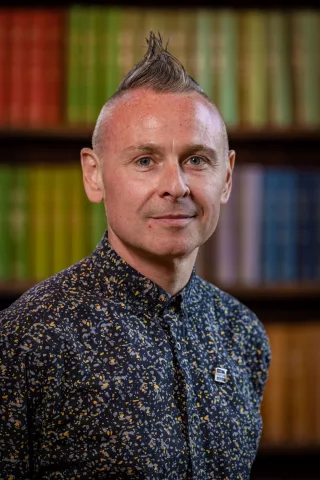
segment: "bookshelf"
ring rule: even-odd
[[[296,167],[301,167],[303,157],[303,166],[318,168],[319,163],[320,133],[320,127],[259,128],[234,128],[228,128],[230,148],[236,150],[236,165],[244,163],[257,162],[270,165],[290,165]],[[67,125],[41,129],[37,128],[10,128],[0,127],[0,138],[4,155],[10,153],[10,162],[15,163],[21,163],[36,162],[43,159],[45,153],[47,162],[57,162],[57,154],[60,162],[76,163],[79,159],[79,153],[82,146],[91,146],[92,127],[77,127]]]
[[[305,125],[276,126],[268,124],[261,126],[237,126],[228,128],[230,147],[236,151],[236,166],[241,165],[258,163],[277,167],[294,167],[298,172],[301,167],[319,171],[320,125],[309,126]],[[54,166],[58,163],[80,167],[79,156],[80,149],[91,144],[92,125],[83,124],[71,125],[65,121],[65,110],[60,123],[49,126],[1,125],[0,130],[0,141],[2,149],[0,165],[9,162],[13,168],[25,165],[31,166],[43,163]],[[250,307],[264,323],[272,328],[282,322],[286,328],[305,322],[311,323],[319,328],[320,280],[288,283],[261,284],[251,287],[240,284],[225,287],[217,282],[207,273],[205,278],[230,292]],[[285,478],[293,480],[298,479],[308,480],[319,478],[317,459],[320,453],[320,429],[317,442],[301,445],[285,440],[282,445],[262,444],[252,471],[252,479],[261,480]],[[5,308],[37,282],[27,279],[18,281],[0,281],[0,309]],[[257,6],[256,2],[247,0],[243,2],[228,2],[228,7],[233,7],[238,11]],[[301,9],[319,8],[318,2],[307,2],[292,1],[289,7]],[[267,12],[274,7],[279,7],[279,3],[271,1],[267,5],[261,6],[263,12]],[[73,2],[47,2],[47,5],[69,7]],[[154,7],[173,7],[172,2],[154,2]],[[201,0],[197,6],[201,7],[212,8],[212,2]],[[23,6],[21,1],[7,2],[7,6]],[[149,3],[141,0],[134,5],[147,8]],[[183,6],[194,9],[194,3],[184,1]],[[214,8],[226,7],[224,2],[217,1]],[[42,6],[40,2],[29,2],[29,7]],[[96,5],[105,5],[104,1],[95,1]],[[89,3],[85,1],[77,4],[85,6]],[[125,2],[120,3],[125,6],[133,6]],[[107,5],[116,5],[114,1]],[[284,12],[290,9],[284,6]],[[182,2],[176,2],[179,7]],[[62,99],[66,101],[66,94]]]

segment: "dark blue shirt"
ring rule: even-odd
[[[177,294],[172,296],[127,264],[109,245],[107,231],[92,255],[32,288],[0,314],[0,358],[2,382],[0,396],[0,479],[162,479],[167,480],[248,479],[257,450],[262,427],[260,407],[270,359],[270,348],[264,327],[252,312],[233,297],[198,277],[194,269],[188,284]]]

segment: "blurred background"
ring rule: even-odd
[[[219,108],[228,126],[230,146],[237,153],[231,200],[222,208],[220,222],[213,236],[200,250],[196,265],[199,274],[237,297],[257,314],[266,327],[271,343],[273,359],[262,407],[264,431],[251,479],[320,479],[320,158],[320,6],[315,2],[291,2],[290,8],[283,2],[220,2],[155,2],[151,8],[146,2],[88,2],[38,3],[1,2],[0,9],[0,310],[5,308],[32,285],[78,261],[93,251],[107,226],[103,205],[90,204],[83,191],[79,149],[90,145],[93,126],[103,104],[115,91],[122,78],[141,58],[147,49],[145,39],[151,29],[162,34],[165,41],[170,37],[169,48]]]

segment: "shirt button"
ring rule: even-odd
[[[178,350],[181,350],[181,345],[178,341],[176,345]]]

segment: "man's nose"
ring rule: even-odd
[[[178,161],[176,162],[171,161],[162,166],[163,168],[159,182],[159,192],[160,196],[170,196],[176,199],[190,195],[190,189],[188,183],[188,177],[181,167]]]

